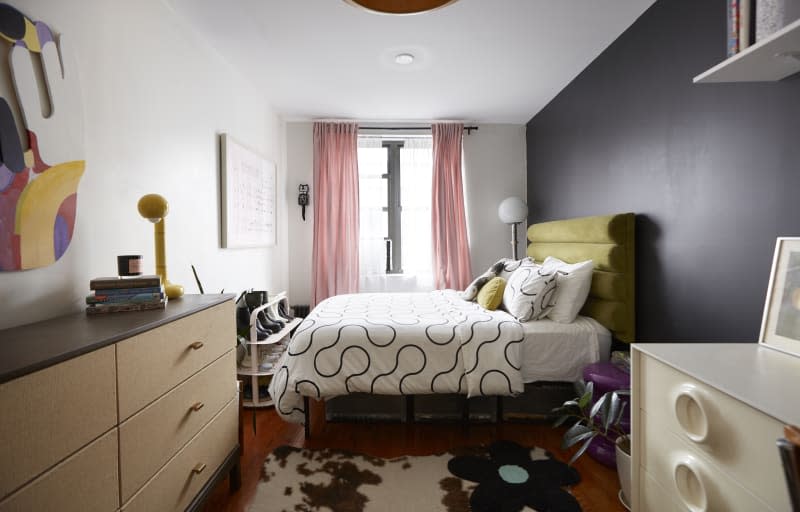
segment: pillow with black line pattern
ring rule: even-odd
[[[534,260],[528,256],[520,260],[514,260],[510,258],[503,258],[499,260],[491,266],[482,274],[470,283],[464,291],[460,292],[460,297],[464,300],[471,301],[475,301],[481,288],[494,277],[501,277],[507,281],[513,272],[522,267],[535,265]]]
[[[536,266],[536,265],[533,259],[529,257],[526,257],[519,260],[515,260],[508,258],[503,258],[493,265],[492,269],[498,277],[502,277],[508,281],[513,272],[521,268]]]
[[[508,280],[503,296],[502,302],[504,309],[521,322],[525,322],[544,318],[553,307],[555,294],[557,287],[557,279],[555,271],[545,269],[538,265],[523,265],[513,272]]]

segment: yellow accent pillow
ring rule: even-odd
[[[506,280],[501,277],[495,277],[487,282],[480,290],[477,297],[477,302],[483,307],[488,310],[495,310],[501,303],[506,284]]]

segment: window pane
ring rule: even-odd
[[[387,149],[380,146],[380,139],[359,139],[358,160],[359,171],[360,241],[359,247],[360,275],[385,274],[384,239],[388,233],[388,214],[384,209],[387,204],[387,181],[381,176],[386,173],[387,165]],[[372,143],[377,142],[377,147]]]
[[[402,240],[402,257],[404,272],[419,275],[432,275],[431,226],[432,168],[432,139],[429,137],[409,138],[401,150],[401,186],[402,216],[401,220]]]

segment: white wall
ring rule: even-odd
[[[500,258],[511,255],[509,228],[498,219],[497,210],[499,203],[508,196],[518,195],[525,201],[526,187],[526,156],[525,125],[479,125],[479,130],[470,135],[464,134],[464,185],[467,202],[468,226],[473,274],[478,275]],[[297,185],[301,183],[311,183],[311,201],[313,205],[316,192],[313,187],[313,125],[307,122],[289,122],[287,126],[287,183],[290,197],[294,192],[295,198],[289,209],[289,249],[291,257],[289,264],[289,291],[293,303],[309,304],[311,295],[311,255],[313,239],[313,209],[307,209],[307,219],[305,223],[300,220],[299,207],[295,207]],[[519,226],[519,254],[524,254],[525,226]]]
[[[286,127],[287,189],[293,197],[289,203],[288,227],[289,233],[289,295],[292,304],[311,304],[311,285],[314,206],[317,192],[313,185],[313,124],[309,122],[289,122]],[[306,209],[306,221],[301,219],[301,209],[297,204],[297,193],[299,184],[308,184],[310,188],[310,204]]]
[[[480,125],[480,130],[464,137],[464,184],[467,208],[467,217],[473,275],[481,274],[493,263],[503,257],[511,257],[510,228],[498,218],[498,207],[501,201],[510,196],[517,196],[526,201],[527,180],[525,126],[517,125]],[[526,244],[525,225],[518,226],[518,255],[524,255]]]
[[[152,192],[163,194],[171,204],[166,222],[167,258],[170,280],[185,286],[187,293],[198,293],[189,264],[196,265],[206,292],[235,291],[251,287],[274,291],[287,287],[286,265],[287,248],[284,140],[284,127],[265,99],[265,92],[257,90],[227,63],[160,0],[114,1],[13,0],[9,2],[33,20],[45,21],[57,34],[68,36],[79,69],[84,111],[86,170],[78,190],[77,217],[73,240],[65,255],[50,267],[20,272],[0,272],[0,328],[31,322],[82,309],[90,278],[116,274],[116,254],[143,253],[146,272],[154,272],[152,226],[138,215],[136,204],[141,195]],[[220,249],[218,134],[224,132],[278,163],[279,203],[278,246],[271,248],[230,250]],[[3,97],[8,97],[10,72],[4,62],[0,68]]]

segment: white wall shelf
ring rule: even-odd
[[[693,78],[694,83],[748,82],[769,81],[777,81],[800,71],[800,18],[775,33],[740,52]]]

